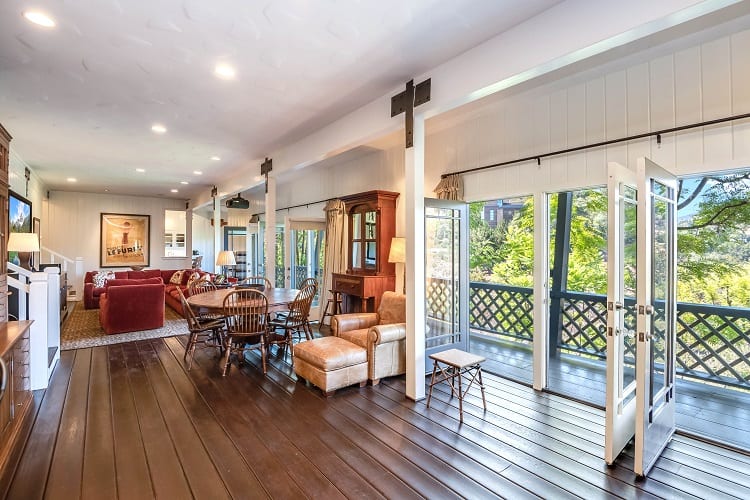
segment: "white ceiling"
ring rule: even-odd
[[[0,121],[14,137],[12,147],[50,189],[167,196],[188,199],[244,169],[256,173],[260,159],[289,142],[299,139],[426,71],[554,5],[560,0],[262,0],[137,0],[41,1],[1,0],[0,5]],[[30,24],[21,14],[30,7],[41,8],[57,20],[56,28],[46,29]],[[212,72],[219,61],[234,65],[238,77],[229,81],[217,79]],[[163,136],[150,132],[151,124],[159,122],[169,129]],[[74,186],[66,181],[69,176],[79,180]]]

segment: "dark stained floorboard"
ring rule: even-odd
[[[32,431],[9,490],[8,498],[222,498],[344,498],[488,497],[603,498],[750,498],[750,457],[677,435],[646,479],[638,482],[632,472],[632,445],[612,468],[603,464],[603,412],[580,403],[534,390],[487,373],[486,378],[488,410],[484,412],[478,392],[472,391],[465,400],[463,425],[458,420],[457,401],[444,386],[436,385],[431,406],[404,398],[404,377],[387,378],[377,387],[340,389],[333,398],[325,398],[318,389],[296,381],[287,356],[272,350],[268,375],[262,375],[258,353],[252,353],[243,367],[234,364],[227,378],[220,377],[216,352],[207,349],[197,352],[192,371],[186,372],[182,360],[185,338],[179,337],[65,352],[40,403]]]
[[[676,381],[676,430],[701,436],[750,451],[750,392],[706,384],[696,380],[678,377]],[[605,397],[605,366],[603,362],[565,354],[551,360],[548,369],[548,382],[550,390],[603,408]],[[495,339],[487,335],[471,335],[470,350],[487,357],[484,367],[485,372],[493,373],[529,384],[533,373],[531,348],[529,344]]]

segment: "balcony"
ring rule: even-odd
[[[676,371],[677,379],[677,426],[679,430],[750,449],[750,308],[742,308],[685,303],[677,303]],[[606,295],[564,292],[550,299],[560,301],[559,332],[550,332],[551,355],[548,366],[548,384],[553,391],[603,407],[605,402],[606,342]],[[485,370],[529,383],[532,376],[533,304],[533,289],[491,283],[471,282],[469,296],[470,343],[472,351],[485,355],[488,359]],[[427,291],[427,314],[431,332],[439,331],[440,324],[445,322],[446,285],[441,280],[433,279]],[[626,344],[626,366],[634,366],[634,342],[629,348]],[[655,306],[658,320],[659,303]]]

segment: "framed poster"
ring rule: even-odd
[[[149,266],[150,244],[150,215],[144,215],[105,213],[101,213],[100,232],[100,267],[105,268],[110,267]]]

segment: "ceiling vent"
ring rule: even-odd
[[[248,209],[250,205],[250,201],[241,197],[238,192],[237,196],[226,201],[226,207],[232,209]]]

